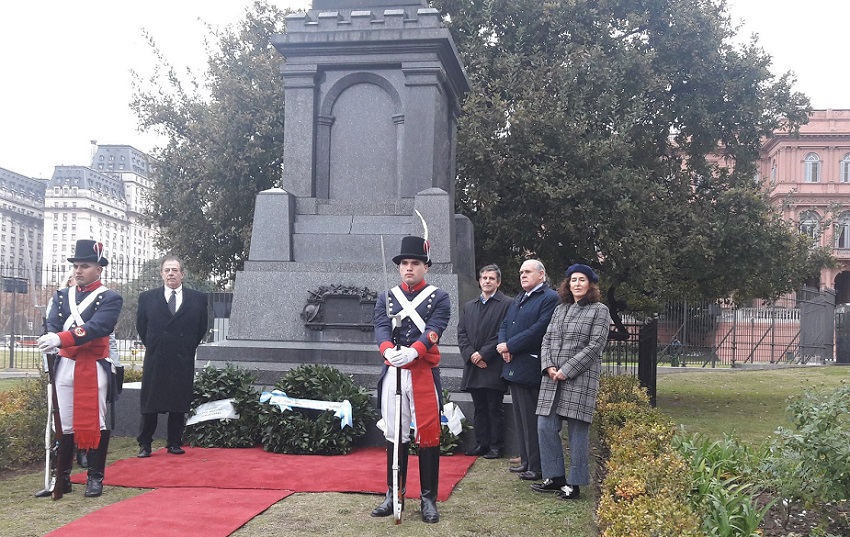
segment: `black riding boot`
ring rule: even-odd
[[[81,468],[88,468],[88,450],[76,450],[76,455],[77,465]]]
[[[440,446],[435,447],[423,448],[419,448],[419,463],[421,490],[421,512],[422,520],[427,523],[435,523],[439,521],[439,515],[437,509],[436,503],[439,479],[439,468]]]
[[[64,493],[71,493],[72,487],[70,476],[73,464],[75,439],[73,434],[66,434],[61,437],[57,451],[55,475],[56,475],[56,482],[53,488],[52,497],[55,500],[61,499]]]
[[[395,445],[391,442],[387,442],[387,479],[388,489],[383,502],[371,512],[371,516],[376,517],[385,517],[393,514],[393,462]],[[409,450],[409,443],[402,443],[399,458],[399,484],[401,491],[401,505],[403,511],[404,505],[404,495],[406,488],[406,484]]]
[[[86,488],[84,495],[86,497],[99,497],[102,493],[103,483],[106,461],[106,456],[109,444],[110,434],[110,430],[100,430],[100,441],[97,449],[88,451],[88,474]]]

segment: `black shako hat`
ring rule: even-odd
[[[84,239],[76,241],[74,256],[66,259],[71,263],[90,262],[95,262],[102,266],[108,266],[108,261],[104,256],[104,248],[102,243],[92,240]]]
[[[402,239],[401,246],[401,253],[393,257],[392,260],[397,265],[404,259],[416,259],[424,262],[430,267],[432,263],[430,259],[430,246],[429,242],[420,237],[414,236],[407,236]]]

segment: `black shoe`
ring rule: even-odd
[[[482,456],[486,459],[497,459],[502,458],[502,451],[497,449],[492,449]]]
[[[101,496],[103,488],[103,477],[96,477],[88,476],[86,488],[84,494],[85,497],[97,497]]]
[[[522,473],[527,471],[527,465],[523,464],[521,464],[517,466],[513,466],[509,467],[509,471],[515,473]]]
[[[180,446],[174,445],[170,445],[172,446],[167,446],[167,451],[169,454],[180,455],[185,453],[185,449],[184,451]]]
[[[542,479],[542,472],[526,471],[520,474],[519,477],[520,479],[534,481]]]
[[[394,514],[393,495],[392,490],[388,490],[382,503],[371,511],[371,517],[386,517]],[[405,491],[402,491],[401,506],[401,510],[404,511],[404,496]]]
[[[565,485],[557,494],[556,497],[561,500],[569,500],[578,499],[580,495],[580,487],[578,486]]]
[[[149,444],[140,444],[139,449],[139,451],[137,455],[138,458],[147,458],[151,456],[151,445]]]
[[[549,479],[545,479],[540,483],[535,483],[531,485],[531,489],[536,492],[547,493],[554,493],[561,492],[563,487],[567,484],[562,476],[561,478]]]
[[[465,452],[465,455],[470,456],[480,456],[485,455],[488,451],[490,449],[481,445],[477,445],[476,447],[472,449]]]
[[[439,522],[439,514],[436,506],[436,502],[434,499],[422,497],[420,506],[422,522],[430,524]]]

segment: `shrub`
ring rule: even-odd
[[[698,435],[677,434],[674,438],[673,447],[689,461],[693,484],[689,499],[692,507],[701,514],[703,531],[708,535],[749,537],[760,535],[759,527],[774,502],[770,502],[759,509],[755,497],[759,491],[753,481],[755,459],[753,453],[736,439],[726,436],[723,440],[713,441]]]
[[[142,380],[143,371],[141,367],[137,368],[133,366],[125,366],[124,373],[124,383],[139,382]]]
[[[199,405],[213,401],[233,399],[233,405],[240,419],[227,419],[206,421],[187,426],[184,433],[184,440],[193,446],[234,448],[239,447],[252,447],[260,440],[259,417],[260,413],[259,392],[252,386],[256,378],[245,370],[228,363],[224,369],[218,369],[209,365],[196,375],[193,386],[192,416]]]
[[[789,398],[788,410],[793,423],[793,430],[780,427],[768,446],[760,468],[767,485],[783,499],[780,504],[784,509],[785,524],[794,509],[824,507],[830,503],[850,498],[850,386],[843,386],[832,391],[810,390]]]
[[[671,421],[649,405],[649,398],[636,378],[629,376],[602,376],[594,423],[598,431],[603,454],[607,460],[597,513],[600,528],[604,537],[679,536],[701,536],[698,518],[686,500],[691,485],[685,460],[670,447],[675,430]]]
[[[351,403],[353,414],[353,427],[340,428],[340,419],[335,417],[333,411],[320,411],[294,407],[290,410],[282,411],[275,405],[261,405],[260,422],[263,446],[266,451],[294,454],[342,454],[350,452],[355,440],[365,435],[368,424],[375,419],[375,412],[368,392],[354,382],[352,378],[328,365],[303,365],[287,372],[274,387],[294,398],[339,402],[347,399]]]
[[[21,381],[20,385],[0,393],[0,467],[9,468],[29,464],[44,458],[44,439],[47,414],[46,392],[47,380],[43,374],[39,379],[26,379]]]

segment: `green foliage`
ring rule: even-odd
[[[722,441],[711,441],[702,437],[677,434],[670,419],[649,406],[648,396],[635,377],[626,376],[604,376],[601,380],[595,422],[598,429],[603,454],[608,454],[605,478],[601,487],[598,515],[604,536],[704,535],[730,537],[753,537],[759,535],[759,526],[773,503],[759,507],[753,497],[758,490],[752,483],[756,457],[737,440],[727,437]]]
[[[356,384],[351,377],[330,366],[322,365],[302,365],[285,373],[275,387],[290,397],[335,402],[349,401],[353,411],[353,427],[340,428],[340,421],[332,411],[321,411],[298,408],[282,411],[276,405],[261,405],[260,424],[264,450],[278,453],[301,454],[344,454],[350,452],[355,440],[366,434],[367,424],[375,420],[375,412],[368,391]]]
[[[440,454],[443,456],[453,455],[461,443],[466,432],[473,428],[465,417],[461,422],[462,429],[460,434],[456,435],[451,431],[446,423],[441,423],[440,448]],[[411,430],[410,439],[410,453],[416,455],[419,447],[414,434]],[[451,402],[450,392],[444,388],[442,392],[443,406]]]
[[[614,431],[606,441],[611,447],[611,453],[606,465],[606,473],[600,492],[600,498],[597,514],[602,537],[618,537],[695,536],[700,535],[698,517],[686,500],[690,487],[686,461],[669,446],[674,433],[673,425],[664,420],[655,421],[647,419],[626,422],[621,429]]]
[[[47,379],[43,374],[40,379],[27,379],[11,389],[0,392],[0,468],[12,468],[45,459],[44,437],[47,414],[46,393]]]
[[[594,426],[598,430],[601,448],[606,455],[610,452],[609,441],[617,431],[630,421],[660,420],[659,414],[649,405],[649,396],[636,377],[629,375],[603,375],[600,382]]]
[[[674,436],[673,447],[690,463],[693,485],[689,498],[692,508],[702,514],[702,529],[708,536],[755,537],[760,535],[759,527],[774,501],[759,507],[755,499],[758,488],[753,482],[753,466],[757,464],[754,454],[736,439],[726,436],[723,440],[713,441],[698,435],[681,435]]]
[[[786,518],[790,516],[792,510],[800,508],[811,509],[850,497],[850,386],[845,385],[830,391],[811,389],[790,398],[788,410],[793,422],[793,429],[779,428],[768,446],[766,457],[762,460],[761,469],[768,486],[781,496]]]
[[[279,70],[282,58],[271,45],[270,37],[283,31],[285,12],[258,1],[238,25],[218,31],[215,35],[217,46],[211,48],[206,71],[200,81],[190,72],[188,82],[183,81],[150,39],[157,58],[157,69],[148,81],[136,75],[133,107],[140,119],[142,128],[161,132],[168,136],[168,144],[153,154],[158,160],[150,194],[150,216],[159,227],[158,246],[166,251],[178,251],[201,278],[211,277],[223,286],[231,280],[246,258],[251,231],[254,202],[257,193],[278,184],[281,172],[284,118],[283,83]]]
[[[210,420],[187,426],[184,432],[184,440],[193,446],[210,447],[252,447],[259,441],[260,435],[259,417],[260,413],[259,392],[252,386],[256,379],[252,374],[243,369],[228,363],[223,370],[208,366],[196,374],[193,385],[193,396],[191,416],[199,405],[209,402],[233,398],[234,407],[240,419]]]
[[[143,373],[143,369],[140,367],[137,368],[132,366],[127,366],[129,367],[125,367],[124,374],[124,383],[141,382]]]
[[[735,31],[724,5],[707,0],[604,0],[589,2],[436,0],[433,5],[448,15],[450,29],[463,58],[472,89],[465,100],[457,134],[457,209],[487,234],[476,236],[476,258],[497,261],[506,274],[517,268],[525,256],[536,256],[551,264],[590,260],[603,274],[603,287],[634,304],[667,297],[774,296],[793,288],[808,275],[808,246],[782,219],[753,178],[762,140],[780,126],[794,127],[807,120],[808,98],[791,90],[791,77],[771,75],[769,57],[755,42],[735,46]],[[718,165],[705,157],[721,146],[724,159]]]

